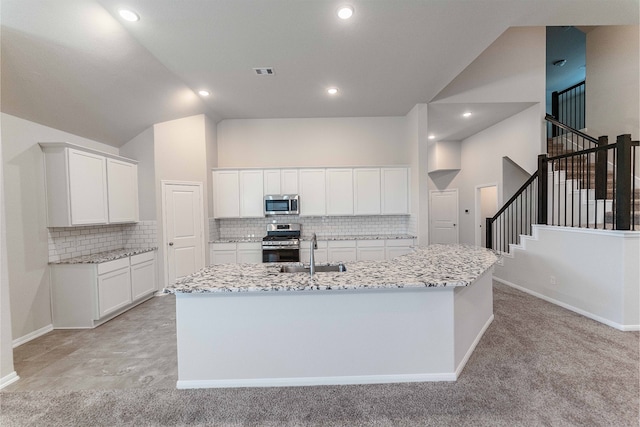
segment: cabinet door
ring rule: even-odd
[[[108,203],[108,215],[110,223],[115,223],[134,222],[138,221],[138,182],[137,165],[108,158],[107,163]]]
[[[281,172],[281,194],[299,194],[298,177],[298,169],[282,169]]]
[[[326,211],[327,215],[353,215],[354,210],[353,183],[353,169],[326,169]]]
[[[326,215],[325,190],[325,169],[303,169],[299,171],[300,197],[300,216],[321,216]]]
[[[98,297],[99,319],[127,305],[132,301],[131,296],[131,280],[129,267],[128,267],[98,276]]]
[[[263,170],[242,170],[239,175],[240,183],[240,217],[264,217],[263,202]]]
[[[104,224],[108,222],[107,203],[107,186],[106,163],[105,157],[72,149],[68,149],[69,192],[71,212],[71,225],[96,224]]]
[[[357,260],[359,261],[363,260],[378,261],[385,260],[385,240],[357,240]]]
[[[235,218],[240,217],[240,195],[239,172],[235,170],[223,171],[213,171],[214,203],[214,218]]]
[[[392,239],[386,240],[385,255],[386,259],[392,259],[398,256],[404,255],[412,252],[414,243],[414,239]]]
[[[264,170],[263,174],[264,186],[264,195],[273,195],[282,194],[281,187],[281,171],[278,169],[272,169],[268,170]]]
[[[237,257],[237,250],[213,250],[212,253],[212,262],[211,260],[212,265],[227,264],[235,264]]]
[[[381,168],[381,175],[382,197],[382,214],[409,214],[409,207],[408,168]]]
[[[332,263],[339,262],[351,262],[357,260],[357,251],[355,247],[349,248],[331,248],[331,246],[328,250],[328,262]]]
[[[262,263],[262,249],[246,249],[244,250],[238,250],[237,255],[237,262],[240,264],[258,264]]]
[[[157,290],[156,283],[156,268],[154,259],[142,263],[131,266],[131,279],[132,301],[156,291]]]
[[[364,169],[354,169],[354,215],[376,215],[381,213],[381,181],[379,168],[368,168]]]

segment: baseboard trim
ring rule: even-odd
[[[476,337],[474,341],[461,361],[458,366],[455,372],[456,381],[462,372],[468,361],[475,349],[484,334],[494,319],[494,314],[491,314],[490,318],[489,318]]]
[[[427,382],[448,381],[456,381],[456,372],[450,373],[418,374],[386,375],[348,376],[326,377],[273,378],[239,379],[217,380],[177,380],[177,389],[220,388],[259,387],[277,387],[331,385],[379,384],[388,383]]]
[[[47,333],[52,331],[54,329],[52,323],[46,326],[32,332],[16,339],[12,341],[13,348],[15,348],[30,341],[39,337]]]
[[[1,378],[0,379],[0,389],[2,389],[7,386],[19,380],[20,378],[14,370],[13,372]]]
[[[582,309],[573,306],[542,294],[500,278],[494,276],[493,279],[498,282],[514,288],[531,295],[579,314],[596,321],[621,331],[640,331],[640,325],[625,325],[617,323]]]

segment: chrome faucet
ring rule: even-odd
[[[313,233],[312,236],[310,247],[310,276],[313,277],[315,270],[315,261],[314,250],[317,249],[317,238],[316,233]]]

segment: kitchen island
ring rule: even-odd
[[[304,273],[280,273],[281,264],[223,265],[208,267],[181,280],[165,290],[176,294],[176,313],[178,349],[178,388],[311,385],[456,380],[480,338],[493,319],[492,290],[492,269],[499,256],[486,249],[462,245],[433,245],[416,249],[411,253],[386,261],[361,261],[346,264],[347,272],[317,273],[312,277]]]

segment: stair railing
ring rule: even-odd
[[[575,138],[581,138],[580,145],[591,145],[591,147],[575,151],[565,149],[563,153],[548,157],[546,153],[539,155],[537,170],[492,218],[486,218],[486,247],[509,253],[511,244],[519,244],[521,235],[531,235],[532,224],[541,224],[599,229],[632,230],[640,227],[640,187],[638,179],[638,141],[631,141],[631,135],[619,135],[615,143],[608,145],[606,136],[596,139],[569,127]],[[552,116],[546,116],[554,122],[558,122]]]
[[[583,129],[585,126],[585,117],[586,105],[585,101],[586,87],[585,80],[561,91],[555,91],[552,93],[551,102],[552,115],[560,121],[575,129]],[[568,130],[560,127],[553,127],[548,134],[549,137],[556,137],[562,134]]]

